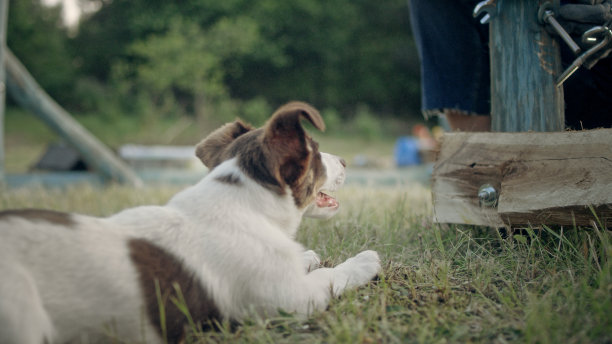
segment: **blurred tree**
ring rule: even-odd
[[[250,12],[261,26],[265,37],[277,44],[284,54],[284,64],[271,64],[267,61],[253,61],[247,56],[243,62],[244,68],[250,71],[245,76],[227,80],[234,95],[249,98],[256,92],[277,103],[293,98],[304,99],[345,112],[355,113],[358,103],[364,103],[378,111],[403,114],[419,107],[418,61],[409,29],[407,7],[404,1],[389,1],[378,3],[362,0],[343,0],[321,1],[299,0],[284,2],[272,0],[259,0]]]
[[[202,0],[185,0],[177,1],[155,0],[81,0],[85,2],[97,3],[100,9],[82,18],[79,27],[78,35],[74,39],[73,45],[76,53],[82,62],[82,70],[85,74],[94,76],[102,80],[108,80],[111,76],[112,65],[118,61],[136,63],[130,51],[130,46],[135,42],[146,39],[151,35],[164,33],[170,29],[171,24],[177,17],[199,24],[203,29],[215,23],[221,16],[232,16],[240,13],[236,10],[244,0],[226,0],[222,1]]]
[[[233,57],[249,54],[260,46],[260,37],[257,24],[247,17],[222,18],[204,31],[197,24],[182,17],[175,17],[170,22],[169,30],[164,33],[150,35],[145,39],[137,41],[128,47],[128,53],[140,62],[132,65],[118,63],[114,65],[114,77],[123,80],[132,80],[132,84],[141,92],[146,91],[158,105],[168,102],[175,103],[176,100],[186,100],[187,104],[182,104],[185,111],[205,115],[207,102],[225,96],[227,92],[224,82],[225,68],[221,62],[230,61]]]
[[[67,32],[61,21],[61,6],[51,7],[43,6],[39,0],[20,0],[10,2],[7,29],[7,44],[14,53],[49,94],[61,103],[67,102],[71,99],[72,91],[76,75],[72,57],[69,49]]]
[[[145,90],[157,105],[178,100],[187,111],[201,111],[201,100],[222,95],[245,100],[261,97],[276,105],[291,99],[300,99],[312,102],[322,108],[334,108],[343,114],[354,114],[359,104],[366,104],[372,111],[400,115],[419,112],[419,66],[409,29],[406,0],[391,0],[381,3],[362,0],[333,0],[325,1],[303,0],[284,1],[270,0],[183,0],[179,1],[149,0],[82,0],[100,2],[101,9],[82,20],[74,46],[84,74],[94,76],[101,81],[128,82],[131,89]]]

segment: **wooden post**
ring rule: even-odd
[[[562,70],[558,43],[552,39],[538,22],[538,11],[544,0],[497,0],[490,23],[491,93],[492,130],[505,133],[452,133],[444,135],[433,175],[432,189],[435,221],[441,223],[457,223],[500,227],[553,225],[588,226],[598,219],[606,229],[612,227],[612,135],[612,129],[564,132],[564,113],[563,90],[554,83]]]
[[[6,74],[5,71],[5,58],[6,36],[8,13],[8,0],[0,0],[0,183],[4,182],[4,164],[5,160],[4,147],[4,125],[5,103],[6,84],[5,79]]]
[[[46,94],[24,67],[8,48],[5,48],[5,62],[7,74],[7,84],[9,92],[15,101],[19,103],[22,107],[31,111],[79,151],[83,159],[105,177],[127,184],[138,186],[142,185],[140,178],[110,150],[76,121],[60,106]]]
[[[490,21],[491,98],[492,122],[493,131],[515,132],[522,131],[560,131],[564,129],[564,107],[562,87],[556,87],[555,81],[562,68],[558,43],[548,34],[538,22],[538,9],[543,0],[497,0],[496,13]]]
[[[590,226],[595,219],[592,208],[605,228],[612,225],[612,145],[612,128],[582,131],[511,133],[450,133],[444,135],[439,157],[434,168],[432,189],[435,221],[441,223],[458,223],[499,227],[510,227],[518,225],[577,225]],[[489,185],[496,190],[497,195],[489,205],[483,203],[479,193],[483,185]]]

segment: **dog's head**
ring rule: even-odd
[[[301,119],[308,120],[314,127],[322,131],[326,128],[318,111],[309,105],[301,102],[291,102],[279,108],[262,128],[256,129],[238,120],[227,124],[212,133],[196,146],[196,155],[210,170],[230,159],[236,158],[237,165],[244,174],[266,188],[280,195],[291,193],[297,208],[302,209],[307,216],[321,218],[329,218],[337,212],[339,205],[336,199],[324,192],[334,191],[343,184],[345,175],[345,163],[341,158],[328,154],[319,152],[317,143],[308,134],[301,125]]]

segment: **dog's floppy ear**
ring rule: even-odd
[[[276,169],[276,177],[279,181],[283,181],[288,184],[293,184],[301,179],[309,167],[310,160],[310,156],[313,150],[310,138],[302,126],[300,121],[302,118],[307,120],[316,128],[322,131],[326,128],[322,118],[317,110],[308,104],[301,102],[291,102],[282,106],[274,113],[265,126],[264,141],[275,160]]]
[[[199,143],[196,147],[196,155],[210,170],[225,160],[224,152],[226,147],[237,138],[253,129],[250,125],[243,123],[241,120],[237,120],[231,123],[227,123],[210,134]]]

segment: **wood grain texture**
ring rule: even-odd
[[[529,131],[561,131],[564,127],[564,112],[563,89],[555,86],[555,81],[562,69],[558,43],[548,34],[538,22],[537,15],[540,4],[545,1],[521,0],[498,0],[496,6],[497,14],[491,19],[490,30],[491,92],[492,131],[512,132]]]
[[[589,131],[548,133],[451,133],[444,136],[438,160],[434,168],[432,188],[436,223],[460,223],[491,226],[537,225],[544,224],[567,225],[589,225],[594,218],[590,206],[594,208],[601,222],[610,222],[612,214],[612,129],[601,129]],[[479,187],[488,182],[500,192],[497,208],[480,207],[477,195]]]

